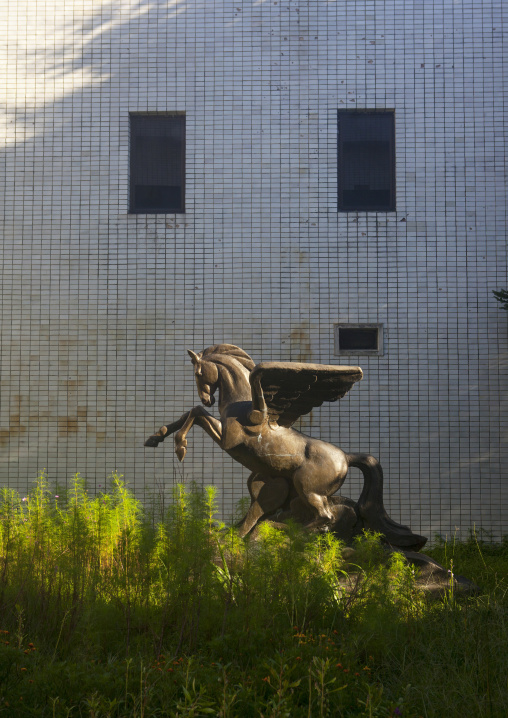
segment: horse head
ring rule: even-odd
[[[199,398],[205,406],[210,407],[215,403],[215,399],[214,394],[218,388],[219,380],[219,373],[216,364],[202,359],[203,352],[197,354],[191,350],[187,350],[193,364],[195,377]]]

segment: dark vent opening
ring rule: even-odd
[[[370,350],[374,351],[378,350],[378,328],[339,328],[339,349],[353,351],[357,350],[362,351],[366,351]]]

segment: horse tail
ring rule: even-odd
[[[413,533],[409,527],[398,524],[389,517],[385,509],[383,499],[383,472],[379,461],[373,456],[366,454],[346,454],[347,465],[361,469],[364,479],[364,486],[357,504],[357,511],[364,523],[365,528],[383,534],[387,542],[393,545],[414,550],[418,550],[424,546],[427,540],[426,538]]]

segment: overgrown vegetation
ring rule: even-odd
[[[109,491],[89,499],[83,480],[76,476],[68,493],[51,491],[43,474],[30,497],[3,490],[0,507],[0,711],[9,716],[88,717],[223,716],[305,717],[330,716],[504,716],[508,713],[507,544],[493,545],[474,537],[464,544],[440,542],[431,553],[444,564],[476,581],[484,589],[477,597],[458,600],[451,587],[442,600],[430,601],[415,587],[414,572],[400,556],[384,553],[377,536],[368,533],[357,543],[356,566],[344,564],[341,543],[330,535],[310,537],[293,525],[286,534],[264,525],[258,541],[244,541],[215,519],[214,492],[178,487],[169,510],[156,522],[114,474]]]
[[[500,308],[508,311],[508,290],[502,289],[497,291],[492,289],[495,299],[501,304]]]

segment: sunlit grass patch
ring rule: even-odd
[[[8,716],[260,716],[505,716],[508,712],[507,545],[479,541],[477,536],[464,543],[439,541],[430,552],[446,566],[475,580],[482,589],[478,597],[458,598],[451,591],[441,600],[430,601],[416,586],[414,569],[398,554],[387,554],[375,534],[367,534],[357,540],[354,566],[343,560],[343,544],[330,534],[310,536],[293,524],[284,533],[267,524],[260,526],[258,541],[240,540],[235,530],[215,520],[215,491],[176,487],[172,502],[159,521],[138,502],[117,474],[111,476],[107,492],[91,497],[78,474],[67,491],[52,490],[44,473],[28,497],[3,489],[0,504],[0,708]]]

